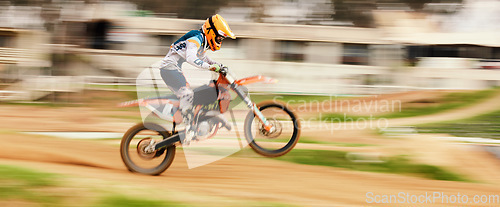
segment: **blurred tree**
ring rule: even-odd
[[[13,5],[18,5],[22,6],[29,5],[40,5],[44,3],[49,3],[52,1],[50,0],[7,0]]]
[[[209,1],[203,0],[182,0],[184,1],[176,0],[130,0],[130,2],[137,4],[138,8],[144,10],[150,10],[156,12],[154,13],[173,14],[179,18],[196,19],[205,19],[214,14],[222,7],[227,5],[231,0],[213,0]]]
[[[267,14],[263,12],[269,0],[213,0],[209,1],[205,0],[107,0],[110,1],[127,1],[136,4],[139,10],[154,12],[157,16],[164,17],[174,17],[190,19],[204,19],[216,13],[221,8],[226,6],[247,7],[253,7],[253,12],[250,17],[257,22],[263,22]],[[427,3],[454,3],[463,4],[464,0],[330,0],[333,8],[330,14],[335,21],[351,22],[354,26],[365,27],[374,27],[374,21],[371,12],[376,9],[379,5],[384,4],[385,8],[392,6],[400,7],[404,5],[416,11],[422,11]],[[49,5],[52,3],[62,3],[72,1],[83,1],[81,0],[7,0],[3,2],[8,2],[13,5]],[[86,3],[97,3],[102,0],[82,0]],[[292,0],[278,0],[273,3],[278,3]],[[433,12],[436,10],[426,10],[426,12]]]
[[[402,3],[407,5],[407,6],[415,11],[422,11],[425,7],[426,4],[431,3],[438,3],[436,4],[443,3],[452,3],[463,4],[463,0],[377,0],[377,4],[380,3]]]
[[[420,11],[424,8],[425,4],[429,3],[436,2],[436,0],[400,0],[401,2],[406,4],[412,9],[415,11]]]
[[[334,6],[334,11],[332,16],[334,20],[339,21],[348,21],[353,22],[354,26],[363,27],[374,27],[374,21],[370,11],[376,9],[376,0],[332,0],[333,8]]]
[[[332,16],[333,19],[337,21],[345,21],[352,22],[354,26],[365,27],[373,27],[374,25],[373,18],[370,11],[377,9],[377,6],[383,3],[387,6],[400,4],[404,4],[415,11],[422,11],[427,3],[448,3],[463,4],[463,0],[331,0],[334,9]]]
[[[139,10],[148,10],[152,11],[156,13],[173,15],[180,18],[195,19],[205,19],[214,14],[222,7],[226,5],[231,2],[244,2],[247,0],[213,0],[209,1],[205,0],[114,0],[117,1],[128,1],[133,3],[137,5]],[[38,5],[49,4],[55,2],[52,0],[6,0],[13,5]],[[99,0],[84,0],[85,3],[95,3],[99,2]]]
[[[251,17],[252,21],[260,23],[264,22],[264,19],[269,16],[265,14],[265,6],[263,2],[261,1],[251,1],[246,5],[245,6],[253,8],[253,12],[251,13]]]

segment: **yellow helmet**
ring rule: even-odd
[[[203,25],[202,27],[203,33],[204,33],[206,37],[211,50],[214,51],[219,50],[221,46],[222,40],[226,38],[227,36],[233,39],[237,38],[235,36],[229,27],[227,23],[219,14],[215,14],[207,19]]]

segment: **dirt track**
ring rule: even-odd
[[[330,123],[324,122],[318,125],[312,125],[312,127],[306,127],[311,123],[318,121],[315,119],[305,119],[302,124],[304,132],[313,133],[320,135],[326,133],[333,134],[333,132],[337,133],[340,131],[358,131],[369,128],[375,129],[379,128],[401,126],[410,126],[427,123],[440,122],[450,120],[455,120],[473,117],[482,114],[498,110],[500,110],[500,93],[497,93],[490,98],[476,104],[439,113],[414,117],[387,119],[383,119],[373,118],[372,120],[366,119],[355,119],[351,122],[332,122]],[[405,99],[409,99],[408,94],[402,94]],[[398,99],[395,97],[390,95],[389,99]],[[422,94],[416,93],[413,95],[419,96]],[[433,94],[431,95],[435,96],[437,95]],[[312,122],[309,120],[315,120]]]
[[[0,135],[0,163],[26,166],[32,168],[80,177],[99,179],[160,189],[188,192],[197,195],[206,195],[234,199],[259,200],[308,206],[366,206],[367,193],[372,191],[375,195],[388,194],[395,194],[402,192],[419,195],[427,193],[440,192],[448,195],[467,194],[470,201],[474,195],[499,195],[500,173],[499,162],[489,154],[471,147],[430,140],[425,137],[412,137],[392,142],[385,140],[375,139],[375,143],[385,144],[381,150],[393,151],[422,152],[416,158],[422,161],[455,169],[479,182],[469,183],[431,180],[407,176],[353,171],[335,168],[294,164],[267,159],[229,157],[208,165],[189,170],[181,152],[177,152],[177,157],[170,169],[160,176],[155,177],[129,173],[122,164],[117,146],[94,141],[68,140],[6,132]],[[95,116],[100,112],[90,108],[42,108],[27,106],[0,106],[0,114],[10,119],[3,119],[0,123],[3,129],[18,130],[67,131],[124,131],[133,123],[120,121],[116,118],[104,118]],[[487,102],[489,107],[470,106],[477,111],[467,111],[468,116],[474,112],[481,112],[487,109],[491,110],[492,105],[500,96]],[[439,115],[445,117],[460,117],[459,112],[455,111]],[[204,198],[194,198],[203,202]],[[444,205],[439,202],[433,205]],[[447,204],[452,207],[457,204]]]
[[[472,105],[467,107],[456,109],[441,113],[423,116],[405,118],[391,119],[391,126],[406,125],[413,125],[427,123],[438,122],[450,120],[454,120],[467,118],[486,113],[497,110],[500,110],[500,93],[497,93],[492,97],[480,103]]]
[[[266,159],[244,158],[226,158],[209,165],[194,169],[188,170],[185,162],[180,152],[172,167],[162,175],[157,177],[134,174],[127,171],[122,164],[119,155],[117,146],[103,145],[95,141],[88,141],[66,140],[18,135],[9,135],[1,137],[2,147],[0,154],[0,163],[23,165],[48,171],[77,176],[122,182],[168,190],[176,190],[198,194],[227,197],[234,199],[246,199],[270,201],[293,204],[326,206],[333,205],[365,205],[366,193],[371,192],[378,194],[394,194],[400,192],[405,192],[415,194],[423,194],[427,192],[443,192],[447,194],[456,194],[458,188],[461,194],[467,194],[471,197],[476,194],[494,194],[499,192],[500,188],[492,184],[462,183],[458,182],[436,181],[404,176],[385,174],[359,172],[323,167],[292,164]]]

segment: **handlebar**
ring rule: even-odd
[[[235,80],[235,78],[231,72],[230,74],[229,68],[227,66],[223,66],[219,69],[218,74],[221,76],[225,79],[230,83],[232,84]]]
[[[219,73],[223,75],[224,76],[226,76],[228,72],[228,67],[226,66],[224,66],[220,68]]]

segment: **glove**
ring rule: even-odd
[[[212,64],[209,68],[209,70],[216,72],[219,72],[221,67],[220,66],[219,64]]]

